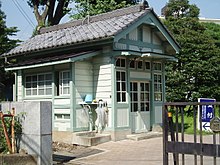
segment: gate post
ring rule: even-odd
[[[167,120],[168,122],[167,110],[167,106],[163,105],[162,112],[163,117],[162,115],[163,129],[163,165],[168,165],[168,154],[167,150],[168,134],[168,124]]]

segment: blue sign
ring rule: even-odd
[[[202,105],[202,110],[199,112],[201,112],[201,116],[202,122],[210,122],[210,121],[214,116],[214,109],[212,105]],[[214,102],[217,100],[213,99],[205,99],[201,98],[200,97],[199,102]]]

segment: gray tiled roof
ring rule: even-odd
[[[151,11],[150,9],[140,11],[140,5],[135,5],[137,6],[132,6],[127,8],[116,10],[115,11],[90,17],[86,19],[71,21],[67,23],[41,29],[40,34],[33,37],[23,43],[15,48],[9,51],[8,53],[4,54],[4,56],[8,56],[38,51],[62,46],[73,45],[78,43],[96,40],[105,39],[113,37],[118,33],[130,25],[128,24],[134,23],[137,19]]]

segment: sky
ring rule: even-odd
[[[12,38],[16,39],[19,39],[23,41],[24,41],[31,37],[33,31],[37,23],[33,12],[31,8],[27,5],[27,0],[0,0],[2,4],[1,10],[5,13],[6,17],[6,23],[7,27],[18,27],[19,32]],[[190,4],[195,4],[199,9],[200,7],[200,17],[219,19],[220,19],[220,10],[219,12],[220,4],[220,0],[189,0]],[[161,8],[165,6],[166,2],[168,2],[168,0],[148,0],[149,5],[150,5],[159,16],[161,12]],[[64,16],[66,17],[61,20],[61,23],[67,22],[70,20],[68,16]],[[21,8],[18,7],[20,6]]]

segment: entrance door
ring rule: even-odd
[[[130,105],[132,124],[132,132],[135,133],[148,132],[146,131],[150,130],[150,83],[146,81],[142,82],[137,81],[133,81],[131,82],[130,83],[130,89],[131,107]]]

